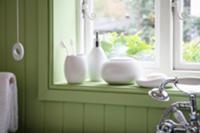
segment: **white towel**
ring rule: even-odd
[[[17,130],[18,126],[18,111],[17,94],[17,88],[15,75],[13,73],[5,72],[0,72],[0,133],[7,133],[8,131],[13,132],[14,132]]]

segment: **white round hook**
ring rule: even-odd
[[[12,53],[13,57],[16,61],[19,61],[23,59],[24,55],[24,49],[23,45],[19,42],[15,43],[12,49]]]

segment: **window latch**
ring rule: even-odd
[[[83,18],[85,19],[94,20],[96,18],[96,14],[95,13],[90,11],[90,3],[89,5],[88,0],[82,0],[82,7],[81,11],[82,9]]]
[[[172,12],[174,12],[174,14],[179,18],[177,19],[184,20],[188,17],[190,17],[184,14],[183,16],[182,11],[182,7],[179,6],[183,6],[178,2],[184,2],[180,0],[172,0],[171,6],[172,8]]]
[[[173,10],[175,8],[177,3],[176,4],[177,0],[172,0],[171,6]]]

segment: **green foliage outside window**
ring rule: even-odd
[[[192,16],[191,13],[191,5],[188,3],[192,2],[188,0],[185,0],[186,5],[185,3],[184,7],[183,16],[185,16],[184,20],[183,21],[183,42],[182,46],[183,50],[182,57],[184,61],[194,63],[200,63],[200,16]]]
[[[114,49],[120,45],[120,46],[124,46],[126,48],[125,53],[126,56],[130,56],[132,57],[139,58],[139,56],[141,53],[145,53],[145,55],[148,55],[153,57],[154,49],[154,44],[149,44],[144,41],[140,36],[139,34],[129,35],[119,34],[115,32],[111,33],[107,33],[109,34],[107,35],[109,39],[108,40],[102,39],[101,44],[102,47],[108,56],[110,55],[113,50]]]
[[[102,47],[105,51],[108,56],[130,56],[135,58],[139,60],[148,61],[154,61],[155,59],[155,14],[154,10],[155,0],[100,0],[96,0],[96,11],[100,14],[96,15],[99,16],[103,19],[109,19],[107,20],[117,19],[114,21],[120,22],[120,18],[127,17],[128,15],[127,21],[130,21],[130,24],[126,25],[126,26],[119,30],[120,26],[114,27],[117,29],[112,29],[101,31],[102,35],[101,41]],[[183,30],[182,35],[183,33],[182,56],[183,60],[187,62],[199,63],[200,61],[200,16],[190,16],[191,9],[190,0],[185,0],[183,16],[188,16],[183,21]],[[105,5],[116,5],[108,8]],[[112,28],[112,24],[109,20],[108,23]],[[104,2],[111,2],[110,4],[108,3],[104,5]],[[121,8],[115,8],[119,6]],[[121,24],[123,25],[124,20]]]
[[[200,38],[197,38],[188,43],[185,43],[183,46],[183,59],[188,62],[200,62]]]

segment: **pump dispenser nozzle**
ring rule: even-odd
[[[99,41],[98,32],[96,32],[96,36],[95,45],[97,47],[99,47]]]

